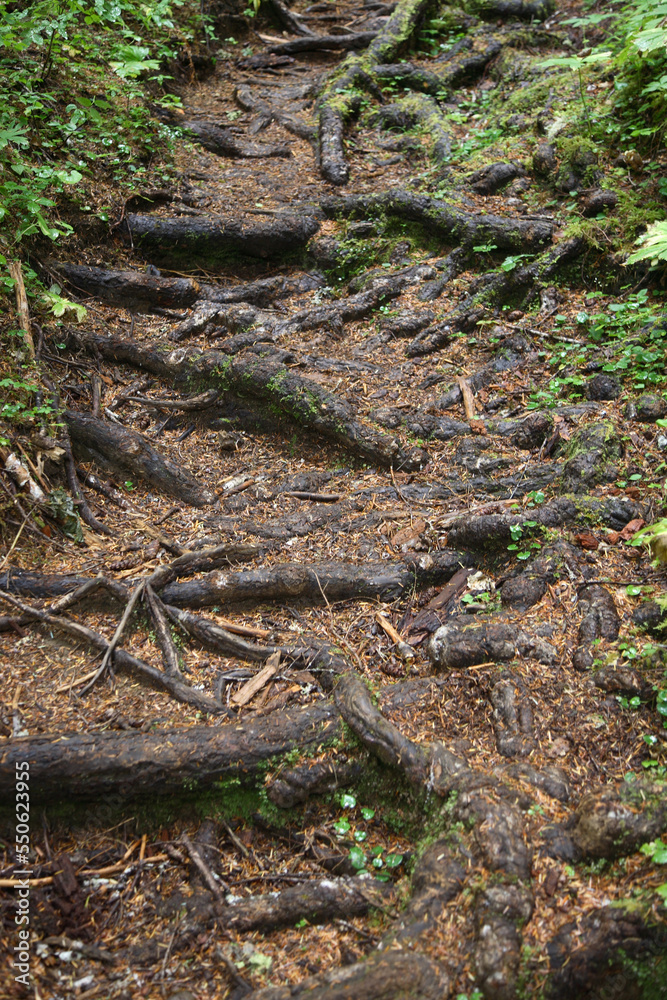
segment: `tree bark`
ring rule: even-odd
[[[26,761],[30,766],[31,793],[42,798],[89,798],[111,796],[125,797],[159,793],[183,794],[195,788],[205,788],[231,777],[250,777],[261,763],[291,750],[323,746],[340,736],[339,716],[331,703],[320,701],[309,706],[290,709],[252,721],[220,726],[198,726],[147,733],[109,731],[99,733],[25,737],[0,744],[0,794],[9,796],[15,787],[15,763]]]

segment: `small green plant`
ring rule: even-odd
[[[640,852],[651,859],[656,864],[667,864],[667,844],[660,840],[657,840],[643,844],[640,848]]]
[[[589,108],[586,96],[583,75],[584,70],[596,64],[609,62],[612,55],[611,51],[601,51],[591,52],[589,49],[587,54],[551,58],[538,64],[539,67],[544,68],[556,67],[575,71],[578,77],[579,91],[584,115],[589,133],[591,133],[591,122]]]
[[[534,550],[540,550],[541,544],[536,540],[528,541],[524,536],[527,528],[529,532],[538,526],[538,522],[533,520],[526,520],[521,524],[515,524],[510,526],[511,543],[507,545],[507,550],[517,554],[517,559],[524,561],[528,559],[534,554]],[[522,542],[529,547],[520,549],[519,542]]]
[[[366,851],[361,845],[368,839],[368,831],[353,824],[348,816],[343,816],[334,823],[333,827],[337,837],[349,840],[350,833],[355,842],[348,852],[349,859],[354,868],[361,874],[367,872],[371,869],[375,871],[375,877],[382,881],[389,881],[389,876],[380,872],[384,869],[392,870],[400,866],[403,861],[403,855],[394,853],[385,854],[385,848],[381,845],[377,845]],[[351,794],[342,794],[339,799],[340,804],[343,809],[353,812],[357,809],[357,799]],[[361,807],[359,811],[362,819],[367,823],[371,822],[376,816],[375,810],[370,807]]]
[[[643,261],[649,260],[652,266],[657,266],[660,261],[667,261],[667,222],[658,221],[649,225],[645,234],[639,237],[635,244],[640,248],[631,254],[625,262],[626,266]]]

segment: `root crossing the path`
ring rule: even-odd
[[[17,848],[9,813],[2,831],[5,940],[14,933],[11,895],[25,876],[31,890],[31,983],[36,996],[163,1000],[487,1000],[667,998],[666,846],[667,824],[664,651],[665,326],[656,272],[627,264],[627,241],[639,235],[640,200],[660,197],[664,157],[656,139],[649,160],[605,139],[628,83],[615,91],[600,46],[618,44],[618,24],[600,4],[513,0],[298,3],[264,0],[251,13],[233,3],[206,12],[216,30],[170,69],[182,108],[141,60],[117,64],[145,94],[146,126],[169,140],[173,163],[151,163],[103,224],[70,205],[73,232],[29,261],[48,285],[52,314],[39,329],[22,307],[41,384],[28,418],[0,425],[0,655],[6,668],[0,711],[0,793],[12,804],[19,769],[28,769],[32,827],[28,854]],[[0,995],[18,996],[6,951]]]

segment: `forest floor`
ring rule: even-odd
[[[592,140],[585,128],[577,73],[540,63],[604,42],[604,24],[587,37],[567,23],[582,5],[562,2],[542,20],[468,16],[420,23],[408,50],[386,36],[394,4],[345,2],[294,8],[316,34],[386,33],[365,89],[344,83],[345,146],[327,158],[315,135],[341,100],[329,84],[346,53],[280,50],[294,35],[263,23],[238,44],[224,43],[212,73],[187,87],[172,122],[194,122],[204,143],[245,143],[245,155],[223,156],[186,137],[176,141],[174,180],[118,206],[116,223],[104,240],[77,237],[43,264],[87,310],[85,320],[46,329],[40,355],[64,407],[85,503],[106,534],[84,524],[78,543],[48,520],[40,538],[12,481],[0,568],[4,689],[0,720],[0,781],[9,803],[16,759],[31,762],[31,994],[43,998],[382,998],[667,997],[664,846],[666,742],[659,712],[666,673],[660,628],[665,576],[632,537],[664,514],[665,433],[663,292],[620,262],[618,233],[633,223],[667,166],[664,148],[643,162]],[[19,862],[7,830],[1,846],[2,996],[23,996],[12,954]],[[47,492],[63,473],[61,442],[24,433],[12,442],[31,478]],[[132,593],[139,600],[119,644],[148,668],[118,662],[87,688]],[[610,114],[612,83],[601,69],[586,80],[587,115]],[[240,742],[224,766],[204,763],[204,729]],[[91,589],[69,608],[62,597],[98,575],[121,586]],[[58,631],[57,615],[105,638],[97,654],[86,635]],[[172,465],[137,464],[138,445],[134,432]],[[338,169],[344,147],[350,178],[335,185],[322,174]],[[166,749],[190,730],[193,743],[170,759]],[[197,621],[174,618],[184,607],[197,610]],[[270,728],[273,748],[256,750]]]

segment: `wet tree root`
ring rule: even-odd
[[[317,132],[314,126],[300,120],[258,97],[253,88],[240,84],[235,91],[235,99],[241,108],[261,116],[268,122],[275,121],[288,131],[310,142],[314,142],[317,136]]]
[[[181,390],[199,392],[205,389],[214,389],[252,399],[266,407],[276,416],[283,417],[342,445],[352,452],[374,461],[383,466],[414,470],[426,464],[426,454],[419,448],[404,449],[396,438],[378,432],[370,425],[356,417],[350,405],[330,393],[315,382],[297,374],[284,365],[252,355],[232,360],[226,353],[212,350],[202,352],[198,349],[174,349],[160,345],[141,345],[119,338],[90,335],[86,342],[107,359],[131,364],[165,378]]]
[[[198,726],[147,733],[131,732],[110,732],[50,737],[28,737],[4,743],[0,749],[0,791],[8,795],[15,779],[15,762],[23,760],[30,762],[31,791],[42,798],[61,798],[66,795],[78,798],[121,797],[151,794],[182,794],[195,788],[205,788],[231,777],[250,778],[264,761],[293,750],[323,746],[341,737],[341,729],[337,711],[331,704],[321,701],[304,708],[291,708],[256,720],[218,727]]]
[[[166,309],[177,309],[191,306],[201,295],[200,284],[192,278],[163,278],[136,271],[118,271],[69,263],[57,263],[53,269],[62,277],[65,284],[76,293],[101,299],[111,304],[135,311],[150,311],[155,308]]]
[[[446,164],[451,153],[451,132],[436,100],[427,94],[416,93],[405,97],[395,103],[382,106],[375,117],[386,127],[398,126],[405,129],[418,125],[422,126],[431,143],[431,157],[439,165]]]
[[[277,215],[268,220],[259,221],[254,216],[247,220],[235,218],[226,219],[214,217],[202,219],[163,218],[129,214],[126,220],[126,235],[133,245],[156,260],[168,260],[188,258],[188,263],[192,263],[192,255],[205,255],[209,270],[217,258],[232,254],[241,254],[260,259],[278,257],[303,247],[319,228],[317,221],[311,216]]]
[[[537,252],[552,241],[553,225],[548,219],[515,219],[489,215],[472,215],[445,201],[415,194],[399,188],[386,191],[376,195],[357,195],[324,199],[321,204],[327,217],[366,217],[382,213],[422,224],[427,230],[441,237],[451,244],[461,245],[469,250],[474,244],[493,243],[498,249],[519,250],[525,253]],[[510,282],[517,277],[513,272],[501,276]]]
[[[162,592],[162,599],[169,604],[193,608],[211,606],[222,603],[292,599],[296,598],[317,603],[354,599],[373,599],[394,600],[412,587],[422,588],[449,579],[467,560],[466,554],[444,549],[424,556],[413,557],[401,563],[369,563],[353,566],[348,563],[280,564],[265,568],[236,572],[215,572],[198,580],[169,584]]]
[[[129,477],[144,480],[167,495],[199,508],[212,504],[216,496],[202,487],[180,466],[163,457],[138,433],[96,418],[91,415],[68,410],[63,415],[78,457],[93,461],[111,471]]]

